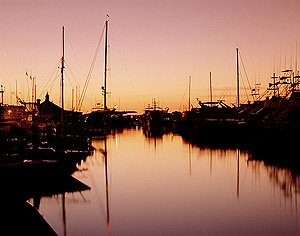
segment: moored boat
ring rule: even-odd
[[[162,134],[166,131],[170,129],[172,125],[172,122],[170,114],[168,113],[169,109],[167,108],[163,108],[159,106],[158,105],[157,101],[153,100],[152,106],[148,105],[144,111],[144,112],[141,118],[141,122],[143,126],[143,129],[150,132],[154,134]]]

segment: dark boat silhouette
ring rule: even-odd
[[[170,113],[168,113],[169,109],[170,108],[163,108],[159,106],[158,105],[157,101],[153,100],[152,106],[148,105],[144,111],[144,112],[141,117],[141,121],[144,131],[144,132],[149,132],[153,135],[161,135],[165,132],[171,129],[172,123],[172,118]]]

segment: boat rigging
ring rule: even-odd
[[[95,64],[98,54],[100,46],[101,43],[104,35],[104,31],[107,35],[108,20],[106,24],[105,22],[105,25],[103,29],[98,43],[96,49],[91,65],[89,70],[88,73],[83,89],[80,97],[78,101],[77,107],[79,111],[81,110],[83,103],[83,101],[85,97],[89,83],[91,77]],[[106,85],[105,85],[103,86],[102,87],[102,91],[105,87],[105,93],[107,93],[106,89]],[[105,78],[106,76],[106,71],[105,73]],[[106,35],[105,38],[107,39]]]

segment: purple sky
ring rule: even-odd
[[[169,107],[171,111],[186,109],[188,98],[188,77],[192,78],[191,102],[196,106],[196,98],[208,101],[209,72],[212,72],[213,89],[214,99],[225,98],[227,103],[235,103],[236,48],[239,48],[249,81],[253,86],[255,82],[261,82],[262,88],[266,86],[273,72],[279,73],[282,69],[290,68],[295,69],[299,45],[300,2],[296,0],[275,1],[257,0],[248,1],[236,0],[152,0],[100,0],[96,1],[82,0],[0,0],[0,84],[5,86],[5,103],[16,102],[11,93],[15,91],[17,81],[19,96],[27,100],[29,95],[30,83],[25,74],[26,70],[37,79],[37,96],[43,100],[46,92],[50,93],[50,99],[59,105],[59,63],[62,51],[62,26],[65,26],[65,58],[67,66],[65,84],[65,105],[71,109],[71,91],[77,87],[82,89],[87,77],[106,18],[106,14],[110,14],[109,23],[109,91],[108,106],[118,105],[122,109],[132,109],[140,111],[155,98],[162,107]],[[102,41],[95,66],[83,104],[82,111],[87,112],[98,102],[102,102],[100,88],[103,82],[103,41]],[[244,82],[240,85],[247,84],[246,75],[241,72]]]

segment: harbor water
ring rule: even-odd
[[[204,146],[193,144],[184,140],[181,136],[170,133],[157,137],[152,137],[144,134],[142,129],[127,129],[108,135],[106,139],[100,138],[91,140],[95,152],[79,165],[78,170],[72,176],[91,187],[91,190],[41,198],[39,210],[46,220],[59,235],[79,236],[84,235],[92,236],[101,235],[131,236],[136,235],[150,236],[181,235],[189,236],[202,235],[208,236],[241,235],[257,236],[276,235],[300,235],[300,210],[299,201],[300,181],[298,172],[291,168],[264,161],[256,160],[250,150],[234,147]]]

